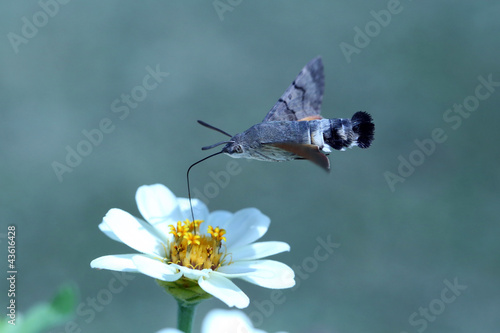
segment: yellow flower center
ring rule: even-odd
[[[209,269],[216,270],[224,261],[226,255],[225,248],[223,249],[222,241],[226,241],[225,234],[225,230],[218,227],[214,228],[209,225],[207,231],[209,236],[196,234],[199,229],[199,225],[204,221],[198,220],[191,221],[186,220],[183,222],[179,221],[176,226],[170,224],[170,233],[174,235],[174,239],[169,248],[170,258],[167,258],[168,263],[172,263],[198,270]]]

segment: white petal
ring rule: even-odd
[[[139,187],[136,193],[136,201],[140,212],[145,219],[152,225],[166,235],[170,233],[169,225],[175,225],[178,221],[182,220],[182,215],[179,208],[176,197],[168,188],[161,184],[155,184],[153,185],[146,185]]]
[[[105,235],[112,239],[116,241],[120,241],[119,239],[110,228],[108,225],[102,222],[101,222],[98,227]]]
[[[194,280],[198,280],[200,277],[204,277],[208,278],[209,276],[209,272],[213,271],[211,269],[207,269],[199,270],[186,267],[175,264],[170,264],[170,266],[175,268],[181,272],[184,277]]]
[[[194,217],[197,220],[206,220],[209,215],[209,211],[206,205],[199,199],[193,198],[192,202]],[[177,198],[178,205],[182,215],[182,220],[188,219],[192,221],[192,217],[190,208],[189,199],[187,198]]]
[[[162,243],[155,234],[151,227],[144,222],[142,222],[123,210],[117,209],[111,209],[104,218],[103,221],[119,240],[134,249],[140,252],[162,257],[166,254]]]
[[[131,258],[139,271],[144,274],[160,280],[170,282],[178,280],[182,275],[182,273],[177,271],[175,268],[160,261],[143,255],[136,255]]]
[[[246,208],[248,209],[243,209],[235,213],[226,227],[226,234],[228,250],[233,247],[239,247],[254,242],[263,236],[267,231],[270,224],[270,219],[255,208]]]
[[[220,267],[217,272],[229,278],[237,277],[249,282],[263,287],[277,289],[289,288],[295,286],[294,274],[293,270],[288,266],[280,262],[269,260],[258,260],[254,261],[244,261],[236,262],[230,265]]]
[[[199,286],[208,293],[219,299],[225,303],[230,307],[235,306],[239,308],[246,308],[249,304],[249,300],[248,296],[239,289],[233,282],[226,278],[220,275],[215,272],[212,272],[209,278],[200,278],[198,281]]]
[[[206,224],[214,227],[219,227],[225,229],[226,229],[234,214],[230,212],[221,210],[217,210],[219,211],[215,211],[211,212],[206,221]]]
[[[132,272],[138,272],[138,270],[133,262],[131,258],[137,254],[122,254],[120,255],[109,255],[100,257],[93,260],[90,264],[91,268],[101,269],[105,269],[117,271]]]
[[[281,252],[290,251],[290,247],[287,243],[276,241],[270,241],[268,242],[261,242],[249,244],[238,248],[231,248],[231,257],[232,261],[247,260],[259,259],[273,255]]]
[[[166,235],[161,232],[151,225],[145,221],[132,215],[143,228],[147,230],[153,235],[157,237],[159,239],[165,244],[174,236],[170,235]],[[104,221],[99,224],[99,229],[109,237],[114,240],[121,242],[115,234],[110,228]]]
[[[173,235],[169,233],[170,234],[166,234],[162,231],[158,229],[142,219],[134,216],[138,222],[140,224],[147,230],[164,244],[167,244],[172,238],[173,240]],[[163,249],[161,253],[165,252],[163,247]]]
[[[242,311],[238,310],[226,310],[216,309],[210,311],[206,316],[203,321],[202,326],[202,333],[236,333],[234,332],[243,333],[252,333],[256,332],[250,320]]]

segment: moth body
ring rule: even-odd
[[[270,121],[257,124],[245,131],[232,137],[230,142],[226,144],[222,151],[233,158],[247,158],[270,162],[303,159],[306,157],[279,147],[284,144],[316,146],[319,151],[328,154],[333,149],[342,151],[357,145],[364,147],[365,142],[361,125],[371,121],[370,115],[360,111],[351,119],[340,118],[336,119],[323,119],[304,121]]]
[[[282,142],[311,143],[310,127],[307,122],[289,121],[269,121],[271,122],[260,123],[251,127],[247,130],[232,137],[230,142],[222,149],[224,153],[234,158],[246,158],[255,159],[263,161],[286,161],[295,159],[294,154],[283,150],[271,144]]]

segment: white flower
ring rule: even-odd
[[[198,284],[204,291],[218,298],[229,306],[244,308],[249,305],[249,299],[230,279],[239,278],[262,287],[280,289],[295,286],[293,270],[285,264],[271,260],[262,260],[262,258],[289,250],[289,245],[283,242],[271,241],[253,243],[266,233],[270,223],[270,219],[255,208],[242,209],[234,214],[226,211],[209,212],[205,204],[196,199],[192,200],[195,218],[200,219],[193,222],[187,220],[191,217],[189,202],[187,198],[178,198],[167,188],[160,184],[142,186],[137,190],[136,199],[139,210],[147,222],[119,209],[112,209],[107,213],[99,227],[106,235],[129,246],[140,253],[110,255],[97,258],[90,263],[92,268],[141,273],[162,281],[171,282],[186,278]]]
[[[240,310],[226,310],[214,309],[209,312],[203,321],[202,326],[201,333],[266,333],[265,331],[254,328],[249,318]],[[184,333],[177,329],[167,328],[169,329],[162,329],[156,333]]]

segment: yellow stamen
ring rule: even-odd
[[[198,235],[194,235],[193,233],[189,232],[185,235],[185,239],[187,240],[188,245],[191,245],[193,243],[197,245],[200,245],[200,236]]]
[[[227,232],[223,229],[218,228],[220,227],[216,227],[215,230],[212,226],[208,226],[208,233],[215,239],[219,241],[223,241],[222,240],[226,241],[226,238],[222,236]]]
[[[208,235],[200,235],[196,230],[203,221],[199,220],[192,221],[186,220],[182,222],[178,221],[176,226],[170,225],[170,233],[174,235],[174,241],[170,245],[169,255],[165,259],[166,262],[173,263],[194,269],[202,270],[203,269],[217,269],[224,262],[227,255],[225,248],[221,243],[227,239],[222,235],[226,234],[225,230],[218,227],[214,228],[208,225]]]

